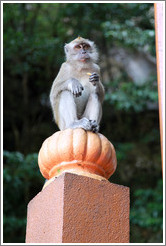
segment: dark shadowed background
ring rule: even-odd
[[[65,59],[63,48],[64,44],[71,41],[79,35],[92,40],[96,43],[100,54],[99,64],[101,68],[102,79],[106,92],[103,108],[103,116],[100,131],[112,142],[116,149],[118,164],[115,174],[109,180],[118,184],[129,186],[131,191],[131,211],[130,215],[131,235],[131,242],[138,243],[147,243],[162,242],[162,183],[158,107],[157,79],[156,74],[155,37],[154,24],[154,5],[150,3],[45,3],[5,3],[3,12],[4,30],[3,38],[4,52],[4,183],[4,243],[19,243],[25,241],[26,216],[28,202],[42,189],[44,179],[40,174],[37,162],[38,152],[44,140],[58,130],[53,121],[49,100],[49,94],[52,83],[58,72],[61,64]]]

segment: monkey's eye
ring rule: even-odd
[[[86,50],[90,48],[90,45],[88,44],[86,44],[82,47]]]
[[[82,48],[81,47],[80,45],[77,45],[73,48],[78,49]]]

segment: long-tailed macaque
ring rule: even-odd
[[[96,62],[98,58],[98,54],[94,42],[84,38],[78,37],[78,38],[69,43],[65,45],[66,62],[63,63],[58,74],[53,83],[50,94],[50,100],[52,108],[55,121],[60,129],[61,130],[68,128],[82,128],[89,131],[98,132],[99,130],[99,124],[101,119],[102,113],[102,104],[104,97],[104,88],[100,80],[100,69]]]

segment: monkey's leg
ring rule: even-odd
[[[73,124],[77,119],[76,105],[73,97],[72,93],[68,91],[64,91],[60,94],[59,99],[59,104],[57,105],[58,109],[57,113],[58,125],[61,131],[65,129],[70,127],[69,126]]]
[[[63,91],[60,95],[59,101],[58,114],[58,125],[61,131],[67,128],[82,128],[86,130],[91,130],[91,123],[87,118],[83,118],[79,120],[78,121],[77,114],[76,106],[73,95],[71,92],[67,91]]]
[[[83,117],[85,117],[90,120],[91,124],[91,130],[94,132],[98,132],[99,130],[99,123],[101,119],[102,115],[102,107],[97,95],[97,94],[93,93],[95,94],[91,94],[89,98],[84,112]]]

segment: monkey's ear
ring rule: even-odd
[[[65,53],[69,52],[68,51],[68,46],[67,48],[68,44],[65,44],[64,49]]]

